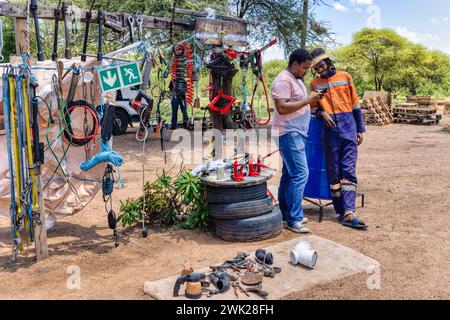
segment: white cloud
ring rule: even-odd
[[[347,12],[349,9],[343,5],[337,2],[335,2],[334,5],[335,10],[343,12]]]
[[[434,24],[439,24],[448,22],[448,17],[446,17],[440,18],[434,17],[431,18],[431,23]]]
[[[362,5],[371,5],[373,4],[373,0],[351,0],[349,1],[353,4]]]
[[[419,34],[415,32],[411,31],[406,28],[397,26],[395,30],[398,34],[406,38],[412,42],[416,43],[420,43],[428,41],[438,41],[440,40],[439,36],[430,34],[429,33],[423,34]]]
[[[358,8],[355,9],[356,12],[361,13],[363,10],[362,9],[358,7]]]

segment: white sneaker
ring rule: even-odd
[[[307,224],[309,221],[309,219],[305,217],[300,223],[303,224]],[[283,221],[283,227],[287,228],[285,227],[287,227],[287,222],[285,221]]]
[[[297,222],[290,226],[288,224],[286,228],[296,233],[301,233],[303,234],[308,233],[311,231],[307,228],[303,226],[305,225],[301,224],[303,223]]]

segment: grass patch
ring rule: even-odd
[[[445,125],[443,129],[441,130],[444,132],[450,134],[450,125]]]

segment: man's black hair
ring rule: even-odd
[[[289,58],[289,62],[288,66],[290,67],[292,66],[294,62],[296,62],[300,64],[305,62],[307,61],[311,61],[314,59],[313,58],[309,52],[305,49],[298,49],[294,51],[293,51],[290,56]]]

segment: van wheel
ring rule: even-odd
[[[124,134],[127,131],[129,120],[127,113],[120,109],[116,109],[113,127],[113,135],[116,136]]]

